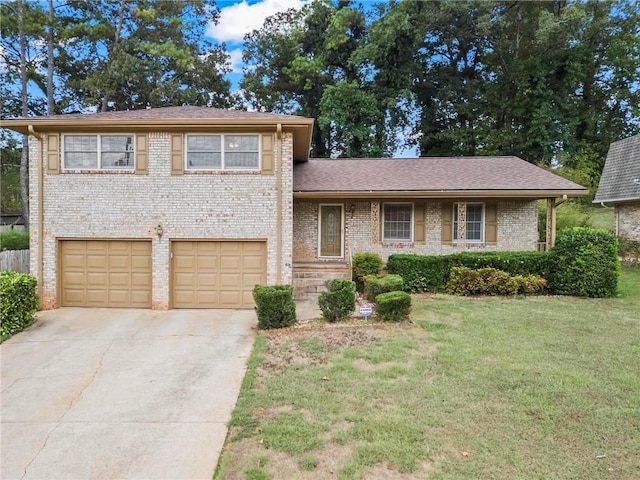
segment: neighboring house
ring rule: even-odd
[[[308,160],[313,120],[301,117],[194,107],[169,107],[142,110],[4,120],[1,126],[29,134],[30,159],[31,272],[38,277],[42,307],[81,306],[165,308],[252,308],[254,284],[294,283],[298,299],[317,292],[325,278],[348,275],[352,253],[375,251],[385,258],[393,252],[444,254],[464,250],[535,250],[537,246],[537,199],[547,199],[552,219],[558,197],[586,195],[586,189],[515,157]]]
[[[640,241],[640,134],[612,143],[610,147],[595,198],[594,203],[609,204],[615,206],[616,234],[634,241]]]

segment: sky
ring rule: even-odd
[[[210,24],[206,30],[206,35],[219,43],[226,43],[228,52],[231,58],[232,72],[227,76],[232,83],[232,89],[237,90],[242,71],[242,59],[243,39],[245,34],[257,29],[261,28],[266,18],[278,12],[292,8],[299,9],[310,0],[218,0],[217,4],[220,9],[220,17],[217,25]]]

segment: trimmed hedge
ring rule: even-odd
[[[33,320],[38,307],[38,299],[36,290],[37,284],[37,280],[33,275],[14,272],[4,271],[0,273],[0,334],[5,335],[11,335],[20,331],[27,327]]]
[[[27,250],[30,248],[29,241],[29,231],[20,231],[12,229],[4,232],[0,233],[0,251],[11,250]]]
[[[383,263],[380,256],[374,253],[358,253],[353,255],[352,260],[352,279],[356,284],[356,288],[358,292],[363,292],[365,284],[365,277],[378,274],[383,269]]]
[[[618,241],[615,235],[607,230],[582,227],[576,227],[562,230],[558,233],[555,245],[550,253],[553,267],[549,278],[552,291],[557,294],[590,297],[609,297],[615,295],[620,271],[620,262],[618,258]]]
[[[529,294],[540,293],[547,284],[545,279],[536,275],[519,275],[511,276],[506,272],[492,268],[484,268],[476,270],[465,267],[452,267],[451,274],[447,286],[447,292],[456,295],[504,295]]]
[[[255,285],[253,291],[253,295],[256,305],[256,310],[259,328],[263,329],[280,328],[291,326],[297,322],[296,313],[296,306],[293,300],[293,287],[290,285],[277,285],[269,286]]]
[[[378,318],[383,321],[397,322],[399,321],[408,319],[411,309],[411,299],[410,295],[402,291],[394,291],[392,292],[382,293],[375,298],[376,306],[376,313]]]
[[[356,303],[356,289],[355,282],[345,279],[334,279],[324,282],[327,290],[321,293],[318,300],[318,304],[322,312],[323,318],[330,322],[341,320],[347,318],[351,313],[355,311]]]
[[[452,267],[467,267],[473,269],[492,268],[504,271],[512,275],[526,275],[533,274],[545,278],[549,278],[551,263],[550,255],[545,252],[492,252],[474,253],[464,252],[466,253],[438,256],[427,256],[407,254],[395,254],[388,257],[387,266],[389,273],[400,275],[404,281],[404,287],[405,291],[418,292],[428,291],[435,292],[445,292]]]
[[[400,275],[392,274],[372,277],[365,278],[364,296],[370,301],[374,302],[376,297],[381,294],[390,292],[403,290],[403,280]]]

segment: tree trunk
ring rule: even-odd
[[[19,34],[21,85],[21,113],[24,118],[28,116],[27,75],[26,42],[24,14],[24,8],[22,0],[17,0],[17,11]],[[28,144],[28,136],[23,134],[22,146],[23,146],[20,169],[20,184],[21,190],[22,212],[25,225],[28,229],[29,222],[28,185],[28,165],[29,161]]]
[[[53,0],[48,0],[48,19],[49,23],[47,33],[47,86],[46,84],[47,92],[47,115],[54,115],[54,85],[53,83],[54,69],[54,13]]]

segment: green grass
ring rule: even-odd
[[[640,271],[624,269],[616,299],[581,299],[565,297],[502,298],[414,297],[413,324],[371,330],[368,338],[362,328],[339,328],[299,332],[287,338],[258,336],[236,409],[230,424],[231,433],[214,478],[224,479],[273,478],[335,478],[346,479],[391,478],[390,473],[403,474],[402,478],[458,479],[463,478],[536,478],[545,479],[638,478],[640,467],[640,314]]]

